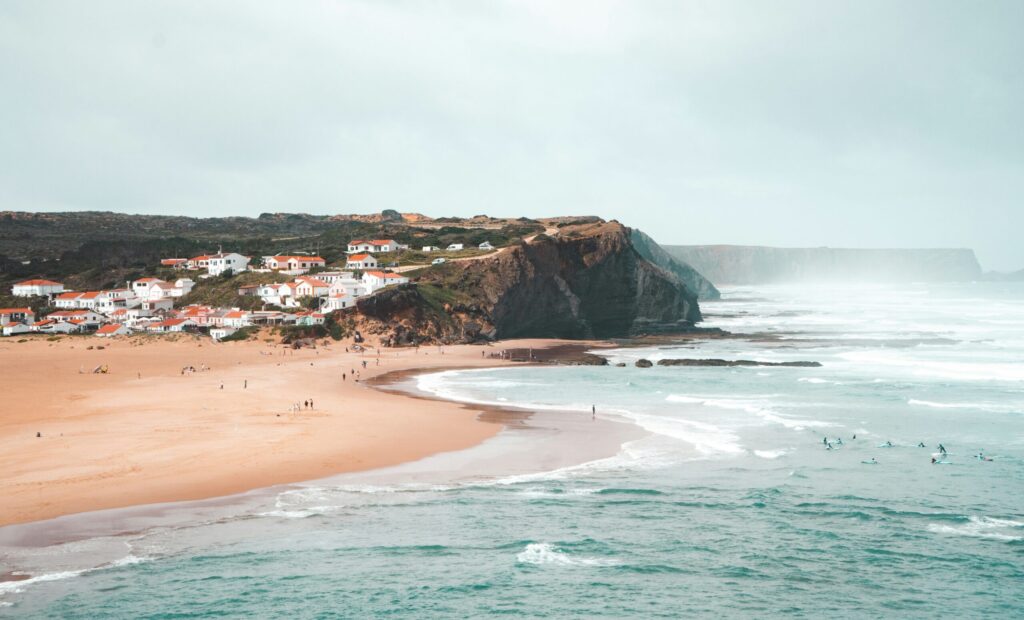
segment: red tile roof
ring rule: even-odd
[[[49,280],[41,279],[34,279],[16,283],[15,286],[62,286],[62,283],[57,282]]]
[[[21,313],[35,315],[31,308],[27,307],[23,307],[21,308],[0,308],[0,314],[8,314]]]
[[[121,324],[115,324],[102,325],[97,331],[97,333],[102,334],[115,333],[122,328]]]
[[[347,260],[349,262],[358,262],[363,260],[367,258],[374,258],[369,254],[364,253],[360,254],[350,255]]]

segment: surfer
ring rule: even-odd
[[[831,443],[827,442],[826,443],[826,449],[829,450],[833,450],[833,447]]]
[[[893,445],[891,441],[886,441],[885,446],[885,447],[890,448],[888,447],[893,447]]]
[[[938,448],[941,454],[946,455],[947,453],[946,449],[944,448],[943,444],[939,443]]]
[[[843,444],[843,442],[841,438],[842,437],[838,438],[837,437],[836,444],[842,446]]]
[[[828,445],[828,443],[827,436],[825,437],[823,437],[823,445]]]
[[[920,448],[924,448],[926,447],[924,443],[925,442],[919,442],[918,446],[916,446]]]

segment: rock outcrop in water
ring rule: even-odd
[[[522,337],[579,338],[607,338],[684,331],[702,319],[696,295],[677,278],[642,257],[632,244],[630,230],[615,221],[562,226],[554,236],[538,235],[530,241],[514,245],[479,260],[451,262],[428,269],[416,283],[383,292],[356,304],[366,331],[384,336],[392,345],[426,341],[461,342]]]
[[[981,278],[982,272],[973,251],[969,249],[848,249],[826,248],[779,248],[756,246],[711,245],[707,246],[664,246],[665,251],[673,257],[690,265],[718,284],[762,284],[796,282],[849,282],[886,283],[942,281],[973,281]]]
[[[690,265],[672,256],[649,236],[636,229],[630,229],[631,240],[638,253],[645,259],[670,273],[679,279],[687,288],[696,293],[699,299],[710,300],[720,299],[720,293],[713,283]]]

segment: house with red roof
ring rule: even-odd
[[[65,291],[63,283],[50,280],[42,279],[31,279],[14,284],[12,288],[12,295],[17,296],[46,296],[59,294]]]
[[[347,254],[360,253],[385,253],[394,252],[400,249],[400,245],[393,239],[379,239],[367,240],[357,239],[349,242],[347,248]]]
[[[346,268],[351,269],[365,270],[366,269],[376,269],[378,266],[378,262],[374,256],[366,253],[351,254],[347,259]]]
[[[113,323],[109,324],[103,325],[97,329],[95,335],[101,337],[110,337],[128,335],[131,333],[129,328],[122,324]]]
[[[273,256],[263,256],[263,263],[265,268],[275,271],[285,271],[289,273],[296,274],[307,273],[310,269],[317,268],[322,268],[326,266],[326,260],[319,256],[287,255],[277,255]]]
[[[169,267],[178,269],[182,269],[187,268],[188,264],[188,259],[184,258],[167,258],[165,259],[161,259],[161,266],[165,267]]]
[[[371,293],[387,286],[408,283],[410,278],[394,273],[374,270],[370,270],[363,273],[362,280],[368,287]]]

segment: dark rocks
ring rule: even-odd
[[[813,361],[773,362],[767,362],[751,360],[698,359],[663,359],[656,362],[660,366],[692,366],[715,367],[746,367],[757,366],[780,367],[822,367],[821,363]],[[650,366],[650,362],[646,360],[639,360],[645,362]],[[636,363],[640,367],[640,361]]]
[[[653,366],[653,364],[650,360],[644,359],[640,359],[635,362],[635,366],[639,368],[649,368]]]

